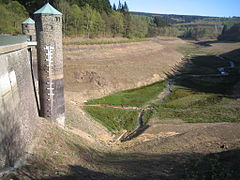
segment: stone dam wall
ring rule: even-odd
[[[0,171],[6,167],[12,167],[17,166],[19,161],[25,154],[26,150],[30,144],[32,139],[35,126],[37,122],[38,114],[38,110],[36,100],[35,91],[33,83],[34,83],[32,74],[31,59],[31,54],[28,45],[27,41],[23,42],[17,42],[17,44],[5,45],[0,45]]]

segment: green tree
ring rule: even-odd
[[[0,4],[7,4],[11,2],[13,0],[0,0]]]
[[[100,13],[93,9],[87,4],[83,9],[84,25],[85,33],[86,33],[88,38],[93,37],[98,35],[99,33],[104,31],[104,27],[105,25],[103,20],[100,14]]]
[[[134,37],[141,38],[146,37],[146,36],[148,33],[148,27],[149,23],[148,22],[147,17],[142,16],[138,16],[134,15],[135,16],[131,16],[130,27],[128,37],[131,38],[136,38]]]
[[[186,28],[185,30],[184,28],[183,37],[186,38],[191,38],[192,37],[193,29],[191,28]]]
[[[117,10],[116,5],[114,2],[112,10],[113,9],[115,12]]]
[[[63,17],[63,31],[64,37],[67,32],[67,26],[70,24],[68,24],[70,13],[70,5],[68,1],[64,0],[56,0],[54,4],[55,4],[56,8],[61,12],[62,12],[63,16],[62,19]]]
[[[93,31],[93,26],[94,22],[93,17],[93,13],[94,13],[92,8],[87,4],[83,9],[84,17],[84,27],[86,34],[87,32],[87,36],[89,39],[92,29]]]
[[[40,8],[45,4],[48,2],[51,4],[54,4],[56,0],[18,0],[18,2],[22,4],[28,11],[31,14]]]
[[[112,25],[111,19],[111,15],[109,15],[105,12],[102,12],[102,18],[104,22],[105,26],[103,33],[104,38],[105,37],[111,35],[111,23]]]
[[[79,6],[75,4],[71,6],[70,10],[69,19],[68,28],[67,30],[69,35],[74,35],[76,36],[81,34],[83,29],[83,11],[78,7]]]
[[[21,23],[27,18],[28,14],[24,6],[22,6],[19,2],[15,1],[13,1],[7,4],[0,4],[0,33],[21,33]]]
[[[118,11],[122,10],[122,5],[120,1],[121,0],[119,0],[118,9],[116,10],[120,10]]]
[[[128,6],[125,0],[123,7],[122,5],[122,8],[123,12],[127,12],[128,14],[129,10]]]
[[[154,23],[155,23],[157,27],[162,27],[169,26],[168,22],[162,19],[161,17],[157,16],[155,17],[154,18]]]
[[[21,28],[21,22],[27,17],[28,13],[26,11],[25,7],[20,4],[20,3],[16,1],[11,1],[13,2],[10,2],[7,6],[8,11],[11,13],[11,17],[13,25],[15,29]]]
[[[166,27],[162,27],[158,28],[158,35],[165,36],[171,36],[175,37],[178,36],[179,33],[177,28],[170,26],[164,26]]]
[[[13,33],[15,31],[12,25],[11,24],[11,20],[8,18],[12,17],[10,15],[11,13],[7,10],[6,5],[2,4],[0,4],[0,33]],[[7,21],[5,20],[8,19]]]
[[[101,14],[99,12],[95,11],[94,16],[95,16],[94,19],[95,20],[94,23],[94,27],[92,35],[92,37],[96,37],[103,33],[105,31],[105,27],[106,25],[103,19],[102,18]]]
[[[123,14],[121,12],[117,11],[113,11],[113,13],[111,15],[111,31],[113,35],[113,37],[114,37],[121,34],[122,35],[124,27],[124,21]]]
[[[108,14],[110,14],[112,12],[112,8],[110,3],[109,0],[102,0],[103,7],[103,11],[102,12],[104,11],[105,12]]]

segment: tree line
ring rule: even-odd
[[[90,38],[99,37],[113,37],[120,36],[130,38],[140,38],[159,35],[168,35],[177,36],[177,29],[173,27],[164,20],[159,17],[150,17],[130,14],[128,6],[126,2],[122,3],[120,0],[118,5],[114,4],[111,7],[109,0],[20,0],[16,1],[8,0],[0,0],[0,33],[21,33],[21,22],[25,20],[29,15],[32,16],[33,12],[42,7],[47,1],[63,13],[63,31],[65,36],[82,36]]]

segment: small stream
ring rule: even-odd
[[[163,96],[155,103],[159,104],[162,104],[166,102],[167,100],[171,95],[173,91],[173,85],[175,80],[183,76],[192,77],[216,77],[229,76],[229,73],[225,70],[236,68],[236,66],[234,62],[230,60],[229,62],[229,66],[227,67],[220,67],[216,69],[219,71],[219,74],[215,74],[199,75],[189,74],[191,75],[182,75],[171,79],[167,79],[166,82],[166,88],[161,92],[160,96]],[[143,126],[143,120],[144,110],[142,110],[139,114],[138,121],[137,119],[138,126],[136,129],[122,139],[121,141],[127,141],[132,139],[142,133],[146,128],[146,127],[148,128],[150,126]],[[218,55],[219,56],[215,56],[221,60],[227,60],[223,57]]]
[[[175,79],[180,78],[182,76],[197,77],[214,77],[229,76],[229,73],[225,70],[229,69],[233,69],[237,67],[236,66],[235,63],[231,60],[229,62],[229,66],[227,67],[221,67],[216,69],[219,71],[219,74],[215,74],[199,75],[190,74],[188,75],[181,75],[181,76],[170,79],[167,80],[166,83],[165,93],[164,98],[163,96],[160,100],[160,104],[161,104],[167,101],[167,100],[171,95],[173,91],[173,88],[172,87],[174,83]],[[216,57],[220,59],[218,60],[227,60],[223,57],[218,55]]]
[[[171,95],[173,91],[173,86],[174,82],[177,78],[181,78],[182,76],[193,77],[218,77],[227,76],[231,75],[227,72],[227,69],[231,69],[236,68],[236,66],[234,62],[230,60],[229,62],[229,66],[227,67],[220,67],[216,69],[219,71],[219,74],[215,74],[199,75],[194,74],[182,75],[169,79],[166,80],[166,88],[159,94],[160,98],[156,101],[153,102],[154,105],[155,103],[159,105],[165,103],[167,100]],[[143,121],[144,111],[150,109],[154,109],[151,107],[147,107],[149,108],[141,109],[141,113],[140,111],[137,122],[138,126],[135,130],[131,132],[120,140],[121,142],[128,141],[136,137],[145,131],[149,126],[147,125],[143,126]],[[223,57],[218,55],[219,56],[215,56],[221,60],[227,60]]]
[[[168,79],[166,82],[166,86],[165,93],[166,93],[164,97],[160,100],[160,104],[161,104],[167,101],[168,97],[170,97],[173,91],[172,87],[173,81],[172,79]]]

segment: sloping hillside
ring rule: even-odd
[[[238,24],[233,25],[230,29],[223,32],[222,35],[219,36],[219,40],[223,40],[234,41],[240,41],[240,23]]]

